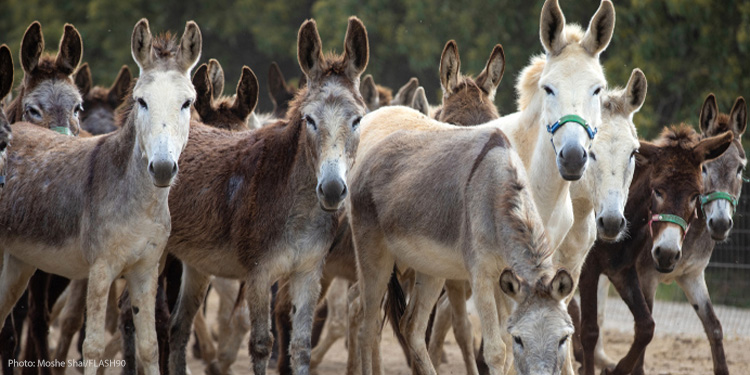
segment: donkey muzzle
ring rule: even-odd
[[[169,187],[173,179],[176,175],[178,171],[178,164],[170,158],[160,158],[150,162],[148,168],[149,173],[155,186],[160,187]]]
[[[731,217],[721,217],[717,218],[710,218],[708,221],[708,228],[710,233],[713,240],[718,241],[724,241],[728,236],[733,226],[733,221]]]
[[[587,151],[580,145],[573,142],[568,142],[558,151],[557,160],[558,169],[564,180],[571,181],[575,181],[580,179],[584,173],[588,157]]]
[[[602,240],[610,242],[616,241],[619,236],[626,228],[626,220],[622,214],[616,213],[617,214],[603,215],[598,216],[596,221],[598,236]]]
[[[326,211],[336,211],[339,207],[348,193],[348,190],[345,181],[339,178],[333,178],[321,181],[318,185],[316,191],[322,209]]]

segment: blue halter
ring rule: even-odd
[[[558,121],[551,125],[547,125],[547,130],[550,134],[554,134],[558,130],[564,125],[569,122],[573,122],[578,124],[584,128],[588,135],[592,141],[598,130],[597,128],[593,128],[581,117],[577,115],[566,115],[561,117]]]

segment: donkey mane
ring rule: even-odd
[[[177,41],[176,35],[169,31],[162,33],[155,36],[152,42],[152,50],[156,57],[161,58],[172,58],[176,56],[179,49],[179,45]]]
[[[393,99],[393,93],[391,89],[380,85],[376,83],[376,87],[378,94],[380,103],[390,103]]]
[[[528,107],[531,102],[533,96],[538,89],[538,84],[546,64],[546,54],[542,53],[531,57],[529,65],[523,69],[519,75],[516,85],[516,89],[518,97],[517,102],[518,109],[522,111]],[[578,24],[566,24],[564,31],[563,40],[567,41],[567,45],[578,43],[582,40],[585,34],[583,29]]]
[[[659,137],[655,142],[656,145],[662,147],[679,147],[685,149],[691,149],[699,140],[699,135],[690,125],[683,123],[680,124],[675,126],[675,125],[663,129]]]

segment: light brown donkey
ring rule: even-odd
[[[170,186],[177,172],[177,160],[187,140],[191,105],[195,95],[188,74],[200,55],[201,35],[195,22],[188,22],[180,43],[169,37],[152,38],[147,22],[144,18],[135,27],[132,38],[132,55],[142,71],[128,101],[121,130],[104,136],[82,139],[60,135],[27,123],[13,125],[14,140],[6,167],[8,180],[0,200],[0,208],[5,214],[0,221],[0,246],[4,253],[3,269],[0,278],[0,319],[4,320],[13,305],[19,298],[32,274],[37,268],[73,279],[89,278],[87,297],[87,335],[83,348],[85,360],[101,361],[105,343],[104,330],[107,297],[112,281],[121,275],[125,277],[130,287],[141,359],[147,374],[158,374],[154,314],[154,298],[159,262],[170,231],[170,221],[167,199]],[[85,374],[93,375],[97,368],[86,361]]]
[[[270,332],[270,287],[280,277],[289,277],[294,307],[292,320],[294,328],[290,346],[293,366],[297,374],[309,374],[312,318],[320,290],[319,281],[325,256],[333,241],[340,207],[348,192],[345,180],[357,149],[360,120],[367,110],[359,92],[359,78],[367,65],[369,50],[366,28],[355,16],[349,22],[342,56],[324,55],[315,20],[305,21],[300,28],[298,38],[298,60],[308,82],[291,104],[286,119],[252,132],[232,133],[194,123],[190,132],[190,141],[181,160],[181,177],[170,197],[173,230],[167,246],[168,250],[183,261],[183,281],[176,308],[170,322],[170,371],[173,375],[185,373],[185,350],[193,318],[203,301],[210,275],[245,280],[251,320],[250,352],[255,374],[265,374],[273,339]]]
[[[83,101],[78,89],[74,83],[72,76],[81,60],[83,49],[81,37],[73,25],[66,24],[56,57],[42,54],[44,50],[44,41],[40,23],[35,21],[27,29],[21,42],[21,65],[25,74],[18,93],[7,109],[8,120],[12,123],[25,121],[68,134],[78,134],[80,130],[79,117],[83,109],[82,105]]]

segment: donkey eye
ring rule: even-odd
[[[523,345],[522,339],[520,337],[516,336],[513,337],[515,343],[521,347],[521,348],[525,347]]]
[[[594,94],[595,96],[600,94],[601,90],[601,87],[598,87],[594,92]]]
[[[741,166],[739,166],[737,170],[737,174],[740,175],[743,173],[744,168]]]
[[[562,338],[559,342],[559,347],[562,347],[567,341],[569,337],[570,336],[566,336]]]
[[[192,103],[191,100],[186,100],[183,104],[181,108],[183,110],[188,109]]]
[[[78,104],[74,109],[74,115],[75,117],[79,117],[80,113],[84,110],[83,109],[82,105]]]
[[[596,156],[594,152],[592,151],[590,151],[589,154],[592,160],[595,161],[596,161]]]
[[[549,86],[545,85],[544,84],[543,88],[547,94],[548,95],[554,95],[554,92]]]
[[[352,124],[352,128],[355,129],[358,127],[362,118],[361,116],[357,116],[359,117],[355,118]]]
[[[27,107],[26,109],[26,113],[27,115],[32,117],[37,120],[42,118],[40,111],[33,107]]]
[[[306,121],[307,125],[311,127],[316,130],[317,130],[317,126],[315,122],[310,116],[306,115],[305,114],[304,120]]]
[[[662,192],[656,189],[653,190],[654,195],[658,198],[662,198]]]
[[[141,108],[145,110],[149,109],[148,108],[148,105],[146,103],[142,98],[138,98],[137,101]]]
[[[701,168],[701,170],[703,174],[707,174],[707,169],[705,165],[702,165]]]

